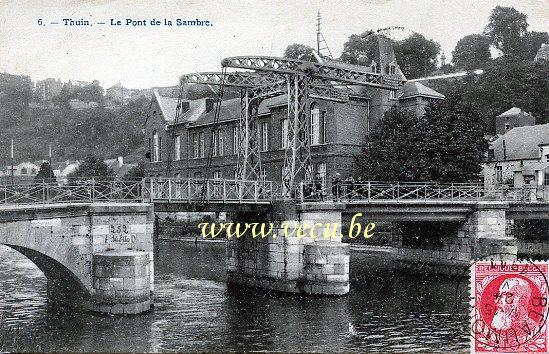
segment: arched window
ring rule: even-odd
[[[377,66],[376,62],[374,61],[373,60],[370,66],[371,72],[374,73],[378,73]]]
[[[395,75],[396,73],[396,67],[395,63],[390,63],[387,68],[387,74],[391,75]]]
[[[311,110],[310,133],[310,141],[311,145],[316,145],[320,144],[320,109],[319,109],[317,104],[313,103],[311,106]]]
[[[152,138],[153,142],[153,149],[152,154],[153,158],[153,162],[157,162],[160,161],[160,149],[158,132],[156,130],[154,131],[153,132]]]

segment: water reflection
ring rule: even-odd
[[[467,351],[468,345],[466,307],[456,314],[455,294],[468,284],[455,278],[436,278],[395,274],[387,269],[387,258],[360,253],[351,255],[351,295],[344,297],[325,298],[275,294],[257,291],[227,289],[225,285],[225,244],[212,244],[179,242],[159,243],[156,260],[155,309],[150,313],[142,316],[124,317],[102,316],[48,306],[46,295],[46,281],[38,269],[16,252],[0,246],[0,308],[3,318],[0,331],[0,350],[13,350],[18,349],[60,351],[346,351],[362,350],[402,352],[419,351]],[[29,337],[14,344],[14,330],[18,328]]]

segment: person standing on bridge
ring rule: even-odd
[[[321,175],[318,171],[315,176],[314,183],[314,188],[315,198],[318,200],[323,201],[324,192],[323,191],[323,183]]]
[[[349,199],[353,199],[354,195],[354,187],[355,181],[351,174],[349,175],[347,179],[345,181],[345,189],[346,189],[344,193],[347,197]]]
[[[332,178],[332,193],[334,197],[334,201],[339,201],[341,189],[341,177],[340,173],[336,173]]]

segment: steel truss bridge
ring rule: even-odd
[[[29,185],[8,185],[0,186],[0,205],[74,203],[113,202],[142,202],[184,204],[200,203],[209,204],[248,204],[252,205],[269,204],[274,201],[287,199],[283,186],[269,181],[246,180],[151,178],[130,181],[89,178],[69,181],[65,183],[51,182],[40,182]],[[452,202],[475,201],[509,201],[534,202],[539,199],[549,200],[547,190],[540,196],[539,189],[530,187],[518,188],[502,188],[486,189],[480,184],[446,184],[430,183],[378,182],[370,182],[348,184],[342,183],[329,188],[323,187],[316,190],[302,183],[293,197],[296,202],[339,201],[349,203],[367,203],[379,201],[391,201],[396,203],[437,201]]]
[[[195,84],[216,85],[220,87],[217,106],[221,103],[223,87],[234,87],[240,89],[241,110],[239,121],[239,145],[237,171],[237,179],[243,181],[259,181],[261,174],[261,157],[257,131],[258,107],[263,100],[282,95],[287,95],[288,117],[288,134],[283,167],[283,181],[287,194],[295,193],[302,181],[311,179],[310,127],[309,114],[310,109],[309,98],[315,98],[339,102],[349,102],[349,91],[346,85],[357,85],[374,87],[387,90],[397,90],[402,83],[398,77],[370,72],[369,68],[331,62],[311,62],[286,58],[258,56],[224,58],[221,62],[222,71],[187,74],[180,77],[180,91],[176,115],[176,123],[180,117],[187,84]],[[248,71],[227,72],[227,69],[243,69]],[[210,178],[209,171],[206,171],[206,178]]]

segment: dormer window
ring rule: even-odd
[[[390,64],[389,67],[389,74],[391,75],[395,75],[396,73],[396,65],[392,64]]]

